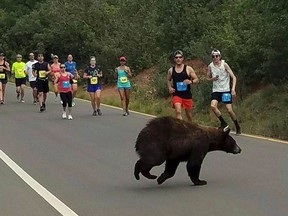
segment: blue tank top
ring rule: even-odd
[[[125,71],[120,69],[120,67],[118,67],[117,70],[118,79],[117,80],[117,84],[118,88],[130,88],[131,86],[129,79],[128,80],[128,75]]]
[[[65,62],[66,71],[69,72],[74,76],[75,76],[76,62],[72,61],[71,63],[67,61],[68,62]]]

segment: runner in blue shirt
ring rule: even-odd
[[[67,58],[67,61],[65,63],[66,71],[72,74],[74,77],[71,81],[72,90],[72,94],[73,98],[72,106],[75,106],[75,103],[74,98],[77,92],[78,86],[78,84],[77,84],[79,76],[77,70],[76,62],[72,60],[74,59],[73,58],[72,54],[69,54]]]

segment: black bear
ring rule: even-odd
[[[165,170],[157,179],[158,184],[162,184],[165,180],[174,176],[179,163],[183,161],[187,161],[187,165],[186,167],[190,178],[194,185],[206,185],[207,182],[199,179],[199,176],[202,162],[207,153],[211,151],[220,150],[229,153],[237,154],[241,152],[241,150],[234,139],[229,135],[230,129],[226,130],[208,127],[204,127],[171,117],[160,117],[151,120],[141,131],[138,136],[135,147],[140,159],[136,162],[134,170],[134,176],[138,181],[140,178],[139,173],[149,179],[156,179],[157,176],[150,174],[150,170],[155,166],[161,165],[166,160]]]

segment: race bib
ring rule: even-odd
[[[62,83],[62,87],[65,89],[69,88],[70,86],[70,82],[68,81],[63,81]]]
[[[187,89],[187,84],[186,84],[183,82],[178,82],[176,83],[177,91],[186,91]]]
[[[229,93],[223,93],[222,96],[222,102],[231,102],[232,101],[231,94]]]
[[[75,79],[72,79],[73,84],[77,84],[79,82]]]
[[[92,77],[90,80],[90,84],[97,84],[98,82],[98,77]]]
[[[6,74],[0,74],[0,79],[5,79],[6,78]]]
[[[43,78],[41,79],[46,78],[46,71],[44,70],[40,70],[39,73],[39,78]]]
[[[120,82],[123,83],[127,83],[128,81],[127,77],[120,77]]]

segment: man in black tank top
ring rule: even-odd
[[[192,107],[193,105],[191,89],[191,84],[196,84],[200,82],[193,68],[183,63],[184,59],[183,53],[180,49],[174,52],[174,58],[175,66],[170,68],[168,71],[167,80],[167,85],[169,93],[173,95],[172,103],[174,108],[176,112],[176,118],[182,119],[182,108],[185,109],[186,114],[187,118],[191,123],[192,119]],[[172,85],[170,84],[172,80]]]
[[[42,112],[46,110],[46,103],[45,105],[46,100],[48,91],[49,93],[48,76],[51,72],[51,68],[50,66],[46,61],[45,63],[43,54],[39,53],[38,56],[38,62],[33,65],[33,74],[36,78],[37,76],[36,83],[38,93],[38,97],[40,108],[40,112]]]

